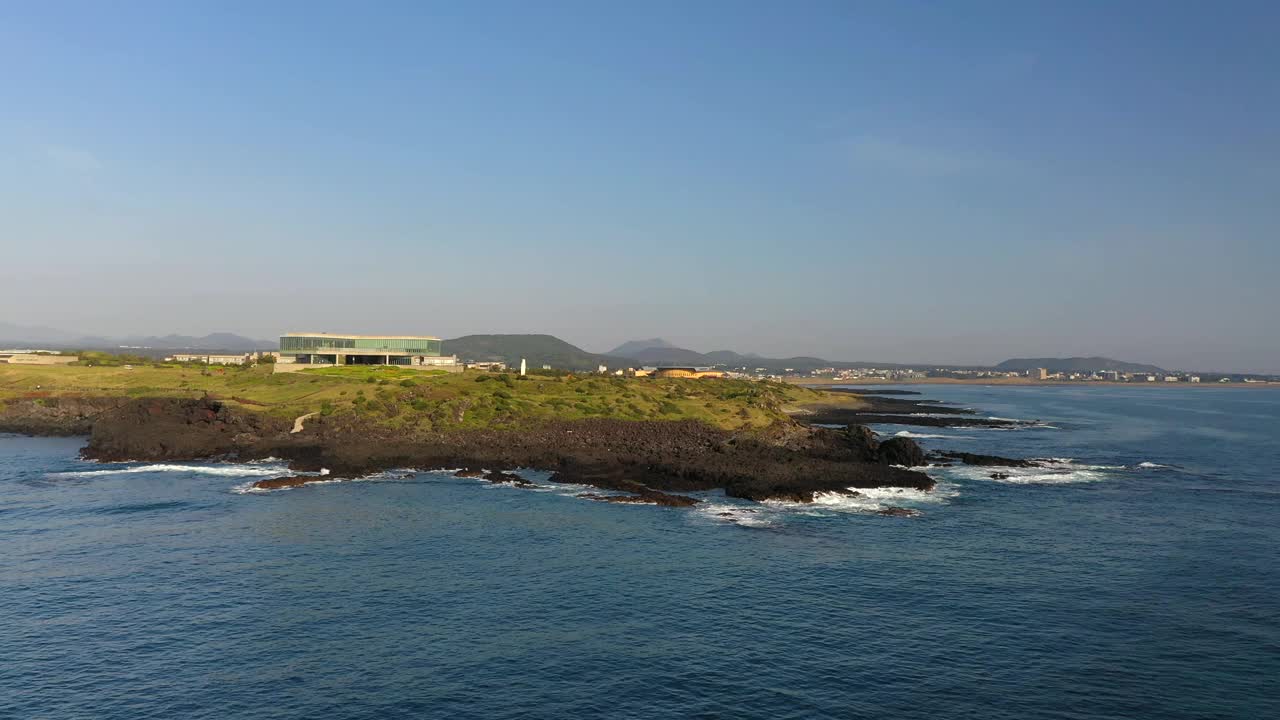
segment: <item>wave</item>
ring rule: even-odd
[[[229,477],[272,476],[290,472],[287,467],[255,464],[226,464],[204,465],[164,464],[149,464],[120,468],[49,473],[45,477],[81,478],[146,473],[186,473]]]
[[[263,488],[255,487],[256,480],[250,480],[232,487],[230,491],[235,494],[261,494],[277,492],[318,485],[326,485],[396,479],[403,479],[417,472],[409,469],[396,469],[383,471],[355,478],[328,478],[329,470],[322,468],[318,473],[303,472],[291,472],[286,470],[285,473],[295,476],[315,478],[307,481],[301,485],[294,485],[276,488]],[[278,475],[283,473],[274,473]]]
[[[719,523],[733,524],[753,528],[765,528],[774,526],[778,519],[765,507],[750,507],[725,503],[704,502],[694,507],[694,512],[698,515]]]
[[[901,437],[917,439],[939,439],[962,440],[975,439],[970,436],[938,434],[922,433],[918,433],[907,430],[896,432],[895,437]]]
[[[1112,478],[1115,471],[1124,470],[1125,466],[1080,464],[1071,458],[1036,458],[1037,466],[1024,468],[973,466],[957,466],[943,469],[949,476],[959,479],[993,482],[1018,485],[1068,484],[1098,482]]]
[[[1143,469],[1177,469],[1178,466],[1174,465],[1158,463],[1149,461],[1144,461],[1137,464],[1134,468]]]

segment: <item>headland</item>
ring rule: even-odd
[[[608,491],[601,500],[672,505],[697,502],[678,493],[721,489],[730,496],[755,500],[811,501],[817,493],[848,493],[860,488],[897,487],[930,490],[935,482],[925,473],[908,468],[922,464],[923,453],[906,437],[881,442],[857,421],[822,427],[840,414],[940,412],[939,405],[897,398],[868,399],[853,393],[823,391],[775,382],[710,378],[674,379],[562,374],[526,375],[474,371],[447,373],[384,366],[322,368],[274,374],[269,367],[212,367],[157,363],[130,367],[0,366],[0,431],[39,434],[88,435],[83,457],[101,461],[257,460],[272,457],[285,460],[298,477],[263,481],[263,489],[361,476],[390,469],[457,469],[499,482],[511,480],[505,473],[525,467],[552,471],[556,480]]]

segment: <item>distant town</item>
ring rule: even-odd
[[[120,365],[166,363],[217,366],[272,364],[274,373],[340,365],[382,365],[449,372],[477,371],[564,372],[632,377],[732,378],[832,384],[851,383],[896,383],[958,381],[983,382],[1181,384],[1280,384],[1280,375],[1168,370],[1103,358],[1046,358],[1009,360],[995,367],[872,365],[861,363],[828,363],[808,357],[778,360],[723,351],[701,354],[654,340],[629,342],[607,354],[591,354],[550,335],[485,335],[446,340],[432,336],[396,335],[337,335],[325,333],[286,333],[273,349],[175,351],[143,345],[118,345],[109,349],[79,350],[51,347],[0,348],[0,364],[48,365],[89,364]],[[225,335],[262,346],[261,342]]]

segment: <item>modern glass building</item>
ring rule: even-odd
[[[340,335],[324,333],[288,333],[280,337],[280,358],[285,363],[339,365],[375,364],[398,365],[440,365],[457,363],[455,358],[441,356],[442,342],[439,337],[425,336]]]

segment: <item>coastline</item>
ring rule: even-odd
[[[468,429],[410,435],[352,416],[316,417],[294,434],[290,420],[245,410],[212,399],[143,398],[103,398],[46,406],[36,400],[8,402],[0,416],[0,430],[33,435],[82,435],[88,428],[88,441],[81,453],[85,459],[109,462],[253,461],[279,457],[294,473],[324,473],[309,479],[301,475],[295,484],[355,479],[390,470],[455,468],[490,473],[504,482],[503,474],[526,467],[549,471],[557,481],[628,494],[629,499],[608,501],[672,505],[693,504],[694,500],[673,493],[722,489],[727,496],[755,501],[774,500],[812,502],[819,493],[854,493],[857,489],[888,488],[932,489],[936,482],[925,473],[903,467],[903,459],[923,456],[913,442],[899,438],[880,442],[865,428],[836,430],[789,420],[758,429],[725,430],[695,420],[643,421],[605,419],[549,421],[516,429]]]
[[[1087,387],[1093,386],[1139,388],[1229,388],[1252,389],[1280,389],[1280,382],[1245,383],[1241,382],[1219,383],[1189,383],[1094,381],[1076,381],[1034,380],[1027,378],[982,378],[968,379],[946,378],[929,378],[891,379],[872,378],[842,379],[803,377],[782,377],[782,382],[806,387],[903,385],[995,385],[1008,387],[1031,386],[1054,386]]]

